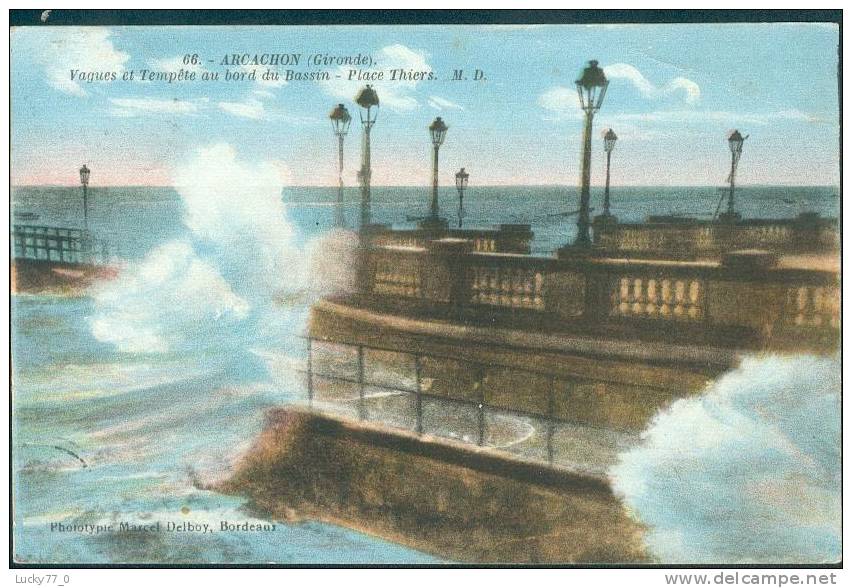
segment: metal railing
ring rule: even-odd
[[[545,464],[602,472],[611,464],[618,452],[637,441],[640,425],[625,427],[603,423],[605,419],[577,401],[581,390],[602,389],[611,383],[579,377],[566,377],[534,369],[459,358],[455,356],[405,351],[378,346],[330,341],[304,335],[305,369],[299,369],[306,377],[306,403],[314,409],[424,435],[434,435],[500,451]],[[631,386],[631,394],[641,394],[643,390],[657,398],[662,390],[647,386]],[[602,412],[607,407],[601,402],[598,407]]]
[[[39,260],[73,264],[93,264],[102,263],[110,256],[108,245],[104,240],[93,238],[89,232],[81,229],[35,225],[13,224],[10,234],[11,255],[13,259],[22,259]]]

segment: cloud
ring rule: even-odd
[[[283,86],[287,84],[283,76],[278,72],[280,77],[276,80],[272,79],[263,79],[262,75],[266,72],[262,68],[258,68],[257,70],[255,83],[262,88],[278,88]],[[253,68],[247,68],[249,71]]]
[[[804,122],[814,124],[830,123],[835,124],[836,120],[830,116],[805,112],[797,109],[786,109],[757,113],[748,113],[717,110],[660,110],[645,112],[623,113],[604,111],[599,115],[602,124],[634,123],[688,124],[692,123],[725,122],[731,126],[746,125],[764,126],[779,121]],[[537,103],[546,110],[557,114],[545,120],[580,120],[583,115],[580,109],[576,89],[558,86],[549,89],[539,95]]]
[[[147,114],[154,115],[158,114],[177,115],[193,115],[203,110],[207,111],[212,106],[207,98],[194,101],[172,99],[144,98],[111,98],[110,102],[114,107],[111,111],[112,116],[127,117],[138,116]],[[219,101],[215,106],[220,110],[231,115],[256,120],[272,118],[261,101],[252,96],[242,101]],[[276,113],[275,118],[284,118],[284,113]]]
[[[553,87],[540,95],[538,99],[538,104],[547,110],[559,113],[567,118],[580,118],[579,100],[576,89],[571,89],[564,87]]]
[[[701,93],[699,86],[694,81],[681,77],[675,77],[663,86],[656,86],[651,82],[634,66],[624,63],[616,63],[604,67],[604,72],[609,79],[625,79],[631,82],[639,91],[642,96],[649,99],[657,99],[681,92],[684,94],[684,101],[691,104],[696,102],[700,99]]]
[[[625,79],[631,82],[645,98],[656,100],[670,95],[682,93],[686,104],[693,104],[699,101],[701,94],[698,84],[686,78],[680,77],[673,78],[665,86],[659,87],[650,82],[637,68],[628,64],[617,63],[604,67],[605,74],[610,80],[617,79]],[[558,86],[550,89],[541,94],[538,99],[539,105],[548,110],[561,113],[570,112],[566,117],[579,118],[577,90],[573,88]]]
[[[749,124],[761,126],[770,124],[776,121],[804,122],[817,124],[829,122],[834,122],[830,117],[817,114],[808,113],[795,109],[787,109],[760,113],[746,113],[727,111],[698,111],[690,110],[656,111],[644,113],[618,113],[607,115],[607,120],[615,121],[642,121],[686,124],[691,123],[718,122],[726,122],[733,126],[741,124]]]
[[[840,364],[832,358],[808,356],[788,357],[768,356],[744,359],[740,367],[722,376],[700,396],[678,400],[658,415],[642,437],[642,444],[621,455],[619,463],[610,472],[616,492],[623,497],[630,510],[647,526],[646,543],[663,563],[715,563],[812,564],[838,561],[841,553]]]
[[[242,102],[219,102],[217,105],[220,109],[230,114],[241,117],[253,119],[261,119],[265,117],[266,113],[263,103],[253,98],[249,98]]]
[[[180,115],[196,113],[199,109],[196,103],[184,100],[172,99],[160,99],[144,97],[145,98],[110,98],[109,101],[114,107],[110,112],[115,116],[129,117],[144,114],[178,114]]]
[[[216,104],[219,110],[234,116],[256,120],[271,120],[284,121],[292,125],[315,125],[322,120],[314,117],[297,116],[275,104],[268,108],[262,100],[275,96],[272,92],[261,88],[255,88],[243,101],[221,101]]]
[[[37,41],[34,50],[34,56],[44,68],[48,84],[62,92],[78,96],[88,95],[80,82],[71,78],[71,70],[83,72],[113,72],[119,75],[125,70],[124,65],[130,59],[129,55],[116,49],[111,39],[112,33],[109,29],[97,27],[50,27],[38,29],[38,35],[33,36]]]
[[[380,50],[375,62],[380,65],[380,70],[385,72],[385,80],[370,82],[378,93],[381,105],[396,111],[409,111],[415,109],[418,105],[418,101],[413,95],[418,85],[418,81],[410,80],[390,80],[388,72],[393,69],[412,70],[418,72],[427,72],[433,69],[427,62],[425,52],[418,51],[401,44],[395,44],[384,47]],[[360,88],[364,86],[365,82],[348,79],[350,66],[339,66],[336,70],[332,71],[330,80],[319,82],[321,86],[328,94],[338,99],[352,100]]]
[[[451,109],[460,110],[464,110],[464,108],[456,103],[438,96],[429,96],[428,105],[438,110],[453,110]]]

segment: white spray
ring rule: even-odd
[[[648,526],[646,541],[652,552],[665,563],[814,563],[840,560],[840,365],[836,359],[809,356],[785,357],[745,358],[740,367],[724,375],[699,397],[679,400],[657,416],[643,436],[642,444],[620,456],[620,461],[610,472],[614,487],[637,518]]]
[[[94,294],[96,311],[90,321],[92,333],[98,340],[114,344],[119,351],[158,353],[219,344],[220,348],[251,346],[254,331],[274,318],[273,300],[309,300],[317,295],[348,289],[353,282],[353,234],[335,230],[300,248],[295,242],[294,230],[287,217],[279,171],[272,163],[249,164],[239,161],[234,149],[224,143],[198,150],[193,158],[175,172],[175,186],[182,198],[187,236],[154,248],[142,262],[129,266],[115,282],[107,284]]]

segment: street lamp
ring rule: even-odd
[[[370,196],[371,163],[370,156],[370,131],[376,119],[379,103],[379,99],[376,92],[370,85],[366,85],[358,94],[355,99],[360,108],[359,114],[363,129],[362,155],[361,170],[357,173],[361,184],[361,229],[363,230],[371,223]]]
[[[603,131],[604,147],[606,155],[606,175],[604,199],[604,207],[603,216],[607,218],[611,217],[610,210],[610,173],[611,155],[618,137],[611,127]]]
[[[594,113],[600,109],[609,83],[597,61],[591,60],[575,82],[582,110],[585,114],[581,171],[580,208],[578,218],[578,234],[574,245],[580,247],[591,247],[589,224],[590,179],[591,157],[592,127]]]
[[[351,117],[348,111],[343,104],[338,104],[331,112],[329,116],[335,136],[338,138],[338,192],[335,217],[335,226],[339,228],[345,227],[345,220],[343,212],[343,150],[344,138],[348,132],[351,121]]]
[[[727,139],[731,153],[731,166],[728,181],[730,185],[726,213],[720,215],[720,220],[729,222],[733,222],[739,219],[740,215],[734,211],[735,177],[738,163],[741,156],[744,140],[748,138],[748,135],[742,136],[740,132],[736,129],[728,133]]]
[[[464,191],[468,185],[469,175],[463,167],[455,175],[455,182],[459,197],[458,220],[458,227],[462,229],[463,217],[464,213],[463,204]]]
[[[438,193],[438,183],[439,148],[443,144],[448,128],[441,117],[437,117],[428,128],[430,133],[433,146],[432,173],[432,196],[430,208],[429,220],[434,222],[438,220],[439,216]]]
[[[81,184],[83,189],[83,198],[84,220],[84,227],[86,231],[88,231],[87,210],[87,188],[89,183],[90,173],[90,169],[84,164],[79,170]]]

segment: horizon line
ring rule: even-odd
[[[673,188],[716,187],[720,189],[728,189],[729,185],[723,184],[611,184],[610,188]],[[572,184],[549,184],[545,183],[535,184],[514,183],[510,184],[479,184],[466,188],[505,188],[516,187],[573,188],[578,190],[579,186]],[[840,188],[840,184],[817,184],[757,183],[738,183],[736,187],[803,187]],[[176,188],[175,184],[102,184],[88,186],[90,190],[94,188]],[[10,188],[80,188],[80,184],[10,184]],[[428,185],[404,184],[372,184],[370,188],[422,188],[428,190],[433,188]],[[312,184],[290,184],[282,185],[282,189],[291,188],[310,188],[337,189],[337,184],[322,185]],[[360,185],[347,185],[343,189],[360,189]],[[438,188],[456,189],[454,185],[447,184]],[[604,185],[591,185],[592,189],[598,188],[603,189]]]

